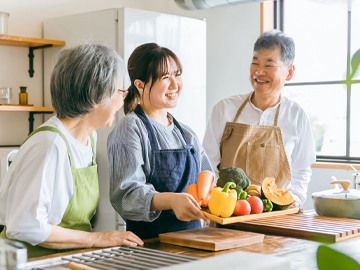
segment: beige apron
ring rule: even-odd
[[[253,91],[246,99],[238,110],[233,122],[227,122],[224,131],[220,144],[220,148],[221,160],[218,169],[234,166],[243,169],[246,174],[250,179],[252,184],[261,185],[262,181],[267,177],[275,178],[278,189],[285,189],[291,181],[291,173],[282,138],[281,130],[277,125],[278,118],[280,107],[279,105],[276,112],[274,122],[274,126],[256,125],[247,125],[236,122],[241,112],[245,106],[251,99]]]

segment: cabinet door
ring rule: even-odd
[[[44,38],[48,39],[63,40],[66,42],[65,48],[74,46],[86,42],[98,42],[105,43],[111,46],[118,51],[117,42],[117,9],[106,10],[93,12],[63,17],[50,19],[44,21]],[[98,137],[97,142],[97,158],[100,192],[100,197],[99,204],[96,215],[96,220],[94,230],[99,231],[111,230],[115,229],[115,212],[109,201],[109,167],[107,155],[106,141],[111,128],[102,128],[97,130]],[[49,48],[44,51],[44,90],[45,106],[51,106],[50,87],[50,77],[55,61],[56,55],[62,48]]]
[[[177,106],[170,111],[178,121],[179,121],[191,127],[202,141],[206,126],[206,21],[179,16],[147,11],[128,8],[119,9],[119,51],[126,61],[135,48],[143,43],[154,42],[161,46],[169,48],[177,55],[181,62],[183,67],[183,88]],[[130,86],[130,81],[128,77],[125,78],[125,87]]]

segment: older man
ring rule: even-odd
[[[217,175],[221,168],[233,166],[243,169],[253,184],[261,185],[265,177],[275,177],[278,188],[288,189],[293,193],[297,206],[301,207],[306,199],[306,194],[311,174],[310,166],[315,160],[315,151],[309,118],[299,105],[281,94],[285,82],[291,80],[295,70],[293,63],[295,55],[295,46],[293,40],[279,31],[273,30],[262,34],[255,43],[250,70],[250,80],[253,90],[249,93],[240,94],[223,99],[214,106],[204,139],[203,146]]]

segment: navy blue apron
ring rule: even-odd
[[[134,111],[145,125],[151,145],[152,165],[150,174],[146,181],[154,186],[155,190],[159,192],[167,192],[184,193],[188,185],[196,183],[200,171],[196,156],[196,152],[193,145],[189,144],[178,122],[173,118],[174,125],[179,129],[186,143],[183,149],[170,149],[160,150],[151,124],[139,104]],[[200,228],[202,223],[195,220],[187,222],[178,220],[173,210],[163,210],[158,218],[151,222],[126,220],[127,231],[131,231],[142,239],[157,237],[161,233]]]

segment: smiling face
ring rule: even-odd
[[[254,52],[252,62],[250,68],[250,81],[256,95],[267,98],[277,97],[280,93],[280,92],[286,81],[289,81],[292,77],[295,69],[293,64],[286,66],[281,57],[281,51],[279,47],[274,48],[276,49],[263,49]]]
[[[159,110],[165,110],[176,107],[179,95],[180,95],[183,85],[181,76],[181,72],[178,67],[176,63],[172,58],[167,58],[167,70],[163,72],[159,78],[155,82],[151,87],[151,80],[145,86],[144,93],[143,91],[142,96],[141,103],[145,106],[146,110],[152,110],[150,111]],[[149,98],[149,91],[151,96]]]

